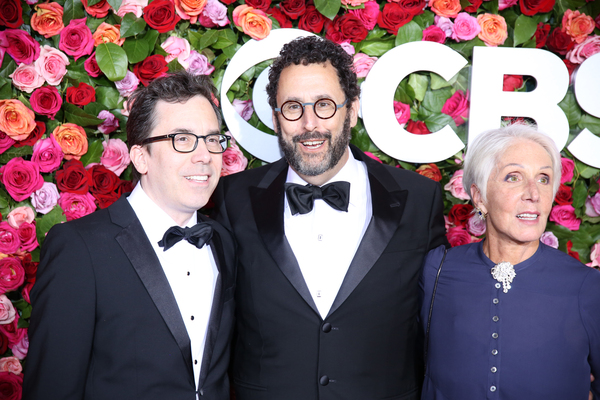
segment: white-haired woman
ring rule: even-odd
[[[511,400],[587,400],[590,393],[600,399],[600,378],[590,384],[590,373],[600,375],[600,272],[585,266],[571,257],[540,242],[560,180],[561,167],[560,156],[552,139],[528,125],[513,125],[483,133],[469,146],[464,169],[463,183],[481,217],[485,218],[487,231],[484,241],[446,250],[442,247],[432,250],[426,258],[421,283],[423,302],[420,318],[426,337],[426,370],[422,400],[452,400],[488,399]]]

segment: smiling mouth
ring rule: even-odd
[[[324,140],[309,140],[311,141],[306,141],[300,142],[303,146],[309,149],[315,149],[320,147],[326,141]]]
[[[536,220],[539,216],[537,214],[525,213],[521,213],[523,214],[518,214],[517,217],[518,218],[523,220],[532,221]]]
[[[189,181],[200,182],[204,182],[208,180],[208,175],[194,175],[192,176],[185,176],[185,180],[186,179]]]

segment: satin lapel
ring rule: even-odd
[[[294,253],[285,236],[284,227],[284,185],[287,174],[287,164],[284,160],[280,160],[272,166],[258,186],[250,188],[250,197],[255,221],[259,232],[268,251],[282,272],[308,305],[319,315],[317,308],[307,286]]]
[[[173,293],[157,257],[137,217],[124,196],[114,204],[118,207],[109,208],[113,223],[124,227],[122,231],[116,236],[116,240],[120,245],[130,261],[172,334],[180,349],[189,373],[193,377],[190,340]]]
[[[366,163],[368,172],[373,211],[371,220],[347,272],[340,289],[329,312],[328,316],[337,310],[354,290],[377,261],[388,244],[398,227],[403,213],[408,193],[406,190],[401,190],[399,186],[388,171],[380,164],[364,156],[352,146],[354,157]]]

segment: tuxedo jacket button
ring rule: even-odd
[[[319,383],[323,386],[324,386],[328,385],[329,381],[329,379],[327,375],[325,375],[320,378]]]
[[[324,323],[322,326],[322,331],[326,333],[329,333],[331,331],[332,327],[330,323]]]

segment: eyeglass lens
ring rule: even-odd
[[[313,103],[305,104],[308,105],[312,105],[315,113],[319,118],[326,119],[331,118],[337,110],[336,103],[330,99],[321,99]],[[284,103],[281,108],[281,112],[286,119],[293,120],[299,119],[302,115],[304,111],[304,105],[297,101],[290,100]]]
[[[193,134],[180,133],[175,135],[173,138],[173,144],[176,151],[183,152],[190,152],[194,150],[197,144],[199,138]],[[225,151],[227,147],[227,140],[226,136],[219,134],[212,134],[204,137],[203,139],[209,152],[217,153],[221,153]]]

